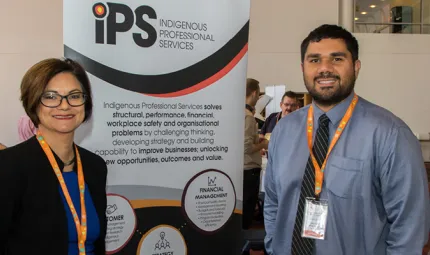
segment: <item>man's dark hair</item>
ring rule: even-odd
[[[306,51],[310,42],[318,42],[324,39],[342,39],[345,43],[348,50],[351,53],[354,64],[357,59],[358,61],[359,49],[358,42],[356,38],[348,31],[342,27],[335,25],[324,24],[309,33],[309,34],[303,41],[301,45],[301,60],[303,64]]]
[[[298,96],[295,92],[291,91],[288,91],[284,93],[282,97],[281,102],[283,102],[284,98],[287,97],[294,99],[297,101],[298,101]]]
[[[250,95],[256,91],[259,91],[259,81],[255,79],[251,78],[247,78],[246,85],[246,97],[252,96]]]

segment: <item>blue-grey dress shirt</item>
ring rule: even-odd
[[[314,255],[420,255],[429,235],[429,193],[426,173],[419,142],[405,123],[390,112],[359,97],[355,111],[328,159],[320,199],[327,199],[329,204],[325,240],[315,240]],[[292,236],[302,180],[309,154],[306,133],[307,106],[282,118],[276,126],[272,134],[269,146],[269,157],[266,171],[264,215],[266,232],[265,245],[269,254],[282,255],[290,255]],[[331,140],[353,97],[353,92],[349,97],[326,113],[330,120],[329,128]],[[314,120],[318,120],[324,112],[314,105]],[[318,121],[314,121],[314,137],[318,126]]]

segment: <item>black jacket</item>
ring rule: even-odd
[[[54,173],[50,163],[35,137],[5,150],[0,150],[0,255],[40,255],[68,255],[68,230],[66,212],[60,194],[58,179]],[[87,185],[100,221],[100,236],[95,245],[96,249],[95,255],[105,255],[106,219],[105,215],[106,205],[106,186],[107,168],[103,159],[90,151],[78,147],[82,162],[85,181]],[[57,162],[62,170],[62,162],[57,158]]]

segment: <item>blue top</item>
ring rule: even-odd
[[[330,155],[327,164],[322,188],[321,199],[327,199],[329,205],[325,240],[315,240],[315,254],[320,255],[347,254],[352,255],[392,255],[396,254],[421,255],[429,234],[429,196],[427,178],[419,142],[405,123],[390,112],[359,97],[358,102],[352,117]],[[265,203],[264,213],[266,232],[265,244],[269,254],[290,254],[292,236],[303,175],[309,155],[306,136],[307,106],[286,116],[279,121],[272,134],[269,149],[269,155],[265,179]],[[352,93],[349,97],[326,113],[330,120],[329,128],[331,140],[337,127],[353,97]],[[314,105],[314,120],[318,120],[324,112]],[[318,126],[318,121],[314,121],[314,137]]]
[[[87,255],[94,255],[94,242],[98,239],[100,232],[100,225],[98,216],[96,211],[87,185],[85,185],[85,201],[87,217],[87,229],[86,252]],[[59,186],[60,192],[66,212],[68,224],[68,230],[69,242],[68,255],[79,255],[78,246],[78,240],[76,228],[73,217],[67,202],[62,191],[61,186]],[[71,172],[64,172],[62,173],[70,195],[79,217],[81,220],[81,209],[79,188],[77,174],[74,170]]]

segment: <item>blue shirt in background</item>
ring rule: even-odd
[[[352,117],[330,155],[327,164],[322,188],[321,199],[327,199],[329,203],[326,234],[325,240],[315,240],[315,255],[421,255],[429,234],[429,196],[427,178],[419,142],[405,123],[388,111],[359,97],[358,102]],[[292,236],[303,175],[309,155],[306,133],[308,106],[285,116],[279,121],[272,134],[269,146],[269,155],[265,179],[265,204],[264,213],[266,232],[265,244],[269,254],[281,255],[290,255]],[[330,142],[340,121],[344,115],[353,97],[352,93],[349,97],[326,113],[330,120]],[[323,112],[314,104],[314,120],[318,120]],[[318,127],[318,121],[314,121],[314,136]]]

